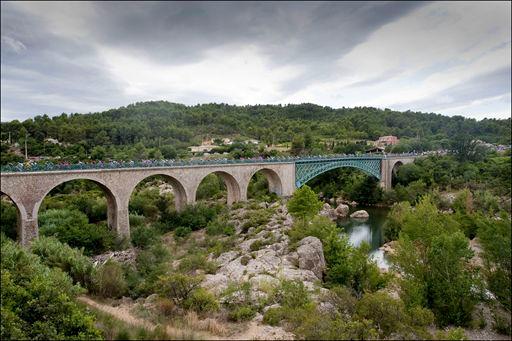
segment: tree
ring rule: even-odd
[[[318,213],[322,206],[322,202],[318,198],[315,192],[314,192],[309,186],[305,185],[295,191],[291,199],[287,202],[287,207],[290,214],[296,218],[300,218],[305,225],[307,219],[311,218]]]
[[[477,300],[477,289],[480,285],[478,277],[472,272],[469,261],[473,254],[469,246],[468,240],[460,230],[460,226],[453,218],[438,211],[430,196],[424,196],[414,209],[407,206],[401,207],[401,211],[394,212],[394,222],[402,225],[396,253],[391,258],[394,267],[401,275],[401,296],[407,307],[422,306],[433,311],[439,324],[443,326],[448,324],[465,325],[470,321],[473,307]]]
[[[1,340],[18,339],[45,339],[49,340],[66,339],[100,339],[101,335],[94,325],[93,316],[85,312],[73,299],[83,291],[79,286],[73,285],[70,277],[59,269],[46,267],[38,257],[11,241],[7,240],[1,244],[1,299],[2,303],[0,324]]]
[[[291,145],[291,153],[294,155],[299,155],[304,151],[305,143],[304,138],[300,135],[295,135],[292,140]]]

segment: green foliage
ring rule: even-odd
[[[421,338],[428,334],[425,328],[434,322],[434,315],[427,309],[415,307],[413,310],[407,311],[402,301],[393,298],[384,292],[367,293],[363,297],[357,304],[357,313],[358,319],[364,319],[372,321],[376,327],[380,338],[385,338],[390,337],[393,333],[396,335],[401,335],[415,339],[417,337]]]
[[[202,203],[198,203],[194,205],[189,205],[181,212],[174,211],[170,212],[166,218],[165,223],[167,227],[172,229],[179,226],[189,227],[194,231],[206,227],[210,221],[214,220],[217,215],[220,211],[222,207],[216,206],[209,206]]]
[[[83,255],[83,251],[72,248],[67,245],[62,243],[53,237],[40,237],[31,242],[31,251],[35,254],[39,256],[42,262],[51,268],[59,268],[70,275],[74,283],[79,284],[84,287],[91,289],[94,272],[92,263],[89,258]]]
[[[163,297],[168,298],[174,301],[176,305],[181,305],[191,297],[194,291],[198,289],[201,282],[202,278],[197,276],[190,276],[183,274],[179,273],[175,273],[170,275],[160,276],[157,285],[157,291],[159,295]]]
[[[130,266],[125,268],[125,274],[130,296],[135,298],[137,297],[150,295],[155,292],[159,278],[167,272],[168,268],[168,263],[170,257],[169,249],[160,242],[155,242],[137,253],[136,263],[134,267]]]
[[[5,235],[13,240],[17,240],[17,223],[18,215],[16,206],[11,201],[5,200],[3,195],[0,199],[0,231],[4,233]]]
[[[242,224],[242,233],[247,233],[250,228],[253,227],[255,228],[266,225],[270,220],[274,211],[270,209],[261,208],[263,209],[257,209],[252,211],[248,211],[244,217],[244,219],[248,219]]]
[[[384,287],[389,280],[389,276],[381,274],[376,264],[368,258],[370,248],[367,243],[363,243],[358,247],[354,247],[350,245],[347,234],[340,235],[332,233],[326,240],[324,244],[324,256],[328,267],[326,273],[326,281],[333,285],[345,285],[353,289],[358,297],[364,292],[368,291],[372,292]]]
[[[247,321],[251,320],[255,316],[257,312],[253,307],[249,306],[240,306],[238,307],[237,307],[233,310],[229,312],[228,317],[231,321],[238,322]]]
[[[193,230],[189,227],[179,226],[181,227],[176,228],[174,232],[175,237],[180,238],[184,238],[188,236],[192,231]]]
[[[316,215],[322,206],[322,202],[318,198],[314,191],[312,191],[310,187],[305,185],[300,188],[296,190],[293,194],[292,198],[287,202],[287,207],[289,212],[293,217],[301,219],[304,224],[307,218],[308,219]]]
[[[336,109],[312,104],[266,105],[238,106],[214,103],[190,106],[162,101],[136,103],[99,113],[84,115],[76,114],[68,115],[64,114],[50,118],[44,115],[23,121],[1,122],[2,140],[7,139],[6,132],[11,132],[13,141],[24,144],[27,133],[29,155],[61,156],[66,160],[85,160],[95,146],[108,146],[105,156],[109,158],[139,159],[157,155],[155,147],[167,158],[175,158],[175,154],[180,155],[186,154],[186,147],[196,143],[197,136],[245,136],[257,138],[268,144],[290,143],[297,136],[294,150],[326,148],[330,150],[346,148],[346,153],[365,149],[365,143],[358,146],[353,140],[369,139],[374,140],[379,136],[395,135],[408,142],[401,151],[418,150],[429,148],[450,148],[455,136],[462,132],[469,134],[472,138],[494,143],[510,144],[511,119],[486,119],[478,121],[457,116],[452,117],[414,112],[400,112],[367,107],[343,108]],[[247,157],[256,151],[251,145],[235,143],[230,147],[230,154],[237,157]],[[14,156],[8,152],[8,147],[2,142],[2,163],[9,162]],[[57,138],[64,145],[56,145],[43,141],[47,137]],[[321,145],[316,141],[325,140]]]
[[[206,234],[213,236],[222,235],[231,236],[235,234],[235,228],[232,223],[229,223],[226,218],[226,217],[217,216],[217,218],[208,222],[207,226],[206,227]]]
[[[131,229],[131,241],[133,246],[141,248],[146,248],[155,242],[155,241],[160,235],[159,230],[152,226],[143,226],[139,225]],[[132,226],[134,225],[129,225]]]
[[[225,193],[226,188],[224,183],[220,177],[216,174],[213,173],[206,176],[201,182],[198,187],[196,195],[197,200],[204,200],[209,199],[216,198]]]
[[[211,274],[216,272],[217,266],[214,262],[207,260],[207,254],[199,251],[200,252],[194,252],[185,257],[181,259],[178,269],[180,272],[189,273],[199,269],[203,269],[206,273]]]
[[[401,297],[408,308],[418,305],[428,308],[434,312],[437,322],[443,326],[448,324],[465,325],[470,321],[473,307],[477,300],[478,289],[480,284],[478,279],[469,266],[469,259],[474,255],[469,248],[468,240],[460,231],[457,223],[449,216],[438,212],[430,197],[423,197],[414,210],[409,208],[404,211],[401,218],[402,226],[396,254],[392,258],[393,263],[402,276],[401,285]]]
[[[287,232],[290,239],[291,246],[308,236],[313,236],[319,238],[322,242],[326,241],[331,234],[337,234],[342,231],[328,218],[323,216],[315,216],[308,225],[294,223],[292,229]]]
[[[510,278],[512,277],[511,270],[511,256],[510,252],[511,248],[511,223],[510,219],[506,213],[502,213],[499,220],[488,218],[481,218],[478,222],[478,237],[483,247],[483,258],[486,266],[484,272],[490,289],[496,296],[499,301],[510,311],[511,307],[511,285]]]
[[[54,236],[60,241],[76,248],[84,248],[84,253],[88,255],[94,254],[98,254],[113,247],[115,238],[115,234],[104,225],[89,224],[87,216],[83,213],[77,210],[59,209],[49,209],[39,214],[40,234],[44,236]]]
[[[279,287],[277,289],[274,294],[274,300],[282,306],[288,308],[297,309],[305,307],[312,302],[309,294],[305,286],[301,281],[291,280],[282,280]]]
[[[203,288],[199,288],[193,291],[192,291],[190,295],[184,300],[182,305],[184,308],[193,310],[199,313],[212,312],[218,311],[220,306],[217,300],[214,295]]]
[[[41,263],[38,257],[23,249],[11,241],[5,240],[1,246],[1,299],[2,303],[1,314],[1,339],[99,339],[101,335],[94,325],[93,317],[81,309],[74,301],[75,296],[82,291],[79,286],[74,286],[70,278],[58,268],[51,269]]]
[[[386,242],[398,239],[401,228],[404,224],[403,220],[405,216],[405,213],[410,211],[411,209],[409,202],[400,202],[393,205],[388,215],[383,227],[383,231],[384,237]]]
[[[123,269],[119,263],[113,260],[109,260],[99,267],[96,272],[94,278],[94,282],[95,292],[99,295],[106,298],[117,298],[122,296],[127,290],[127,285]]]

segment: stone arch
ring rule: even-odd
[[[256,173],[260,173],[264,175],[268,182],[269,188],[269,192],[274,193],[275,193],[279,196],[281,196],[283,192],[283,187],[281,178],[277,172],[269,168],[261,168],[252,172],[247,183],[247,189],[249,185],[249,183],[252,178]]]
[[[27,219],[27,215],[24,206],[20,203],[12,196],[4,192],[5,191],[0,191],[0,195],[4,195],[11,200],[14,205],[16,209],[17,216],[16,233],[16,239],[21,242],[22,232],[22,222]]]
[[[224,171],[213,171],[204,175],[200,180],[195,187],[194,196],[194,200],[196,199],[197,191],[199,186],[206,176],[210,174],[215,174],[219,176],[223,181],[226,186],[227,192],[227,204],[230,205],[241,200],[241,192],[239,183],[234,176]]]
[[[102,190],[107,200],[107,223],[109,228],[116,230],[117,233],[120,234],[118,220],[118,216],[119,208],[118,200],[110,188],[100,179],[92,177],[81,175],[77,177],[67,177],[53,183],[49,187],[34,205],[32,216],[37,225],[38,219],[38,215],[40,206],[47,195],[55,188],[60,185],[70,181],[79,180],[86,180],[91,181],[98,185]]]
[[[165,177],[166,181],[170,183],[173,189],[175,200],[175,207],[177,211],[181,211],[186,207],[187,201],[187,194],[185,188],[181,182],[174,177],[170,175],[162,173],[155,173],[147,176],[137,181],[138,182],[134,185],[129,194],[128,199],[130,198],[138,184],[139,184],[146,179],[150,177],[156,176],[160,176]]]
[[[398,160],[397,161],[393,163],[391,170],[392,176],[395,176],[397,171],[398,171],[398,167],[399,169],[404,163],[402,161]]]

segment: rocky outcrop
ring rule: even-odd
[[[315,237],[310,236],[301,240],[297,249],[299,269],[305,270],[309,270],[313,272],[317,278],[321,280],[323,277],[323,273],[326,267],[326,265],[323,253],[323,247],[321,241]]]
[[[337,215],[334,209],[327,203],[325,203],[319,213],[319,215],[324,216],[334,221],[335,220],[337,219]]]
[[[238,237],[237,248],[221,254],[217,257],[210,255],[209,259],[219,265],[216,274],[206,274],[201,285],[218,296],[232,283],[251,282],[251,295],[257,298],[264,294],[264,289],[271,285],[278,285],[281,279],[299,280],[310,290],[315,290],[317,280],[322,279],[326,266],[325,260],[323,256],[323,247],[321,241],[315,237],[306,237],[299,242],[296,251],[289,250],[289,238],[286,233],[292,226],[293,220],[286,210],[286,206],[273,204],[274,215],[261,231],[255,234],[250,232],[244,233],[237,232]],[[265,242],[259,250],[251,250],[251,245],[256,241]],[[243,221],[241,212],[234,211],[232,217],[240,217],[236,223],[240,225]],[[270,245],[265,243],[271,241]]]
[[[367,211],[363,210],[359,210],[354,212],[350,215],[350,218],[359,219],[368,219],[369,217],[369,215]]]
[[[120,251],[109,251],[106,253],[94,256],[92,260],[94,266],[100,266],[104,264],[109,260],[113,260],[122,263],[130,264],[134,264],[135,260],[137,256],[137,251],[134,247],[129,249]]]
[[[340,202],[334,211],[336,215],[337,218],[344,218],[348,216],[349,212],[350,209],[348,205],[341,203]]]
[[[397,241],[391,241],[387,243],[378,248],[384,252],[384,254],[388,254],[393,255],[396,251],[397,245]]]

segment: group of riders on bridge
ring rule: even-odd
[[[11,163],[1,167],[1,172],[28,172],[47,171],[70,170],[101,169],[133,168],[146,167],[179,167],[184,166],[207,165],[250,163],[262,163],[260,162],[273,163],[303,162],[345,158],[385,158],[389,156],[416,156],[421,155],[446,153],[446,151],[431,151],[418,153],[417,152],[397,154],[373,153],[361,154],[339,154],[325,155],[287,156],[269,157],[265,158],[261,157],[233,159],[222,158],[210,159],[169,159],[129,161],[119,161],[115,160],[103,161],[91,161],[74,163],[64,162],[58,162],[58,163],[46,161],[33,162],[28,160],[23,163]]]

